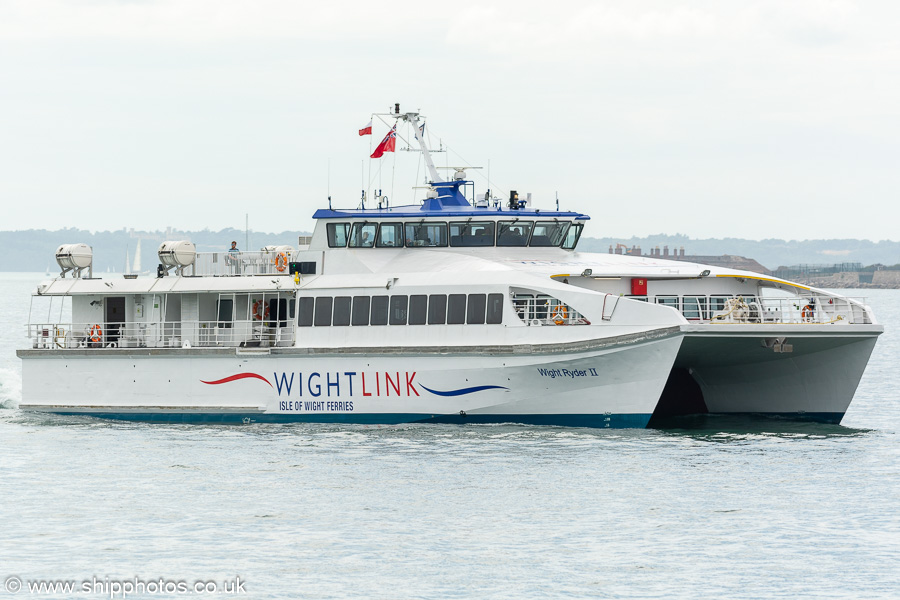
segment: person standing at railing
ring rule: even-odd
[[[240,274],[241,268],[240,250],[237,247],[237,242],[232,240],[230,249],[227,252],[225,256],[226,263],[230,266],[230,270],[232,274]]]

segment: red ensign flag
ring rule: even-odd
[[[378,145],[370,158],[381,158],[385,152],[395,152],[396,134],[396,124]]]

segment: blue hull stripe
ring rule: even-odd
[[[477,386],[455,390],[445,391],[441,391],[433,390],[421,384],[419,384],[423,389],[435,395],[448,397],[453,396],[458,396],[493,389],[500,389],[509,390],[505,387],[496,385],[489,385]]]
[[[342,413],[326,414],[314,413],[306,414],[274,413],[270,414],[246,413],[155,412],[151,413],[125,412],[93,412],[53,411],[56,415],[89,416],[107,419],[159,423],[209,423],[230,424],[253,423],[324,423],[369,424],[437,423],[466,424],[506,423],[601,428],[646,428],[651,414],[632,414],[588,415],[570,414],[488,415],[434,415],[391,413],[365,413],[354,414]]]

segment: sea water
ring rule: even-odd
[[[600,430],[517,426],[157,425],[26,414],[14,408],[21,394],[21,368],[14,349],[27,346],[24,333],[31,291],[42,275],[0,274],[0,495],[0,597],[173,598],[188,596],[266,598],[900,598],[900,458],[897,366],[900,362],[900,290],[868,290],[848,293],[866,296],[886,330],[880,341],[842,426],[712,416],[685,420],[678,430]],[[67,582],[74,592],[30,592],[29,586]],[[15,595],[3,586],[23,586]]]

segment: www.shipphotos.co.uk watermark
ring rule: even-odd
[[[246,593],[246,581],[238,577],[222,581],[206,580],[198,580],[192,581],[161,578],[144,579],[137,577],[127,579],[99,578],[95,576],[90,579],[78,580],[25,579],[16,576],[10,576],[5,579],[3,591],[10,594],[33,595],[76,595],[91,596],[102,595],[111,599],[122,598],[137,594],[213,595],[218,594],[237,595]]]

